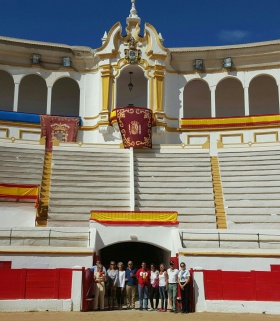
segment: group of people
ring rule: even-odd
[[[182,308],[180,313],[188,313],[189,311],[190,272],[188,271],[184,262],[180,262],[180,269],[176,269],[174,261],[170,261],[168,270],[163,262],[159,267],[158,271],[154,263],[150,263],[150,269],[147,268],[147,264],[143,261],[139,269],[135,268],[132,261],[128,261],[126,269],[121,261],[117,264],[112,260],[107,271],[100,261],[97,261],[95,266],[91,268],[95,285],[94,290],[94,310],[104,310],[105,293],[107,292],[108,300],[108,309],[114,309],[117,302],[118,309],[123,309],[124,297],[126,297],[126,309],[135,309],[135,298],[138,289],[139,303],[139,309],[144,310],[166,312],[169,298],[172,306],[170,312],[177,313],[177,305],[178,287],[180,292]],[[159,307],[159,299],[161,299],[160,309]],[[150,301],[150,308],[148,308],[148,301]]]

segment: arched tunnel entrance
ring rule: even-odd
[[[142,261],[146,261],[148,266],[152,263],[155,263],[158,267],[161,262],[165,263],[168,267],[168,263],[170,258],[170,251],[166,250],[150,244],[135,242],[123,242],[108,246],[104,248],[99,251],[101,261],[107,269],[111,260],[113,260],[117,263],[118,262],[123,262],[126,267],[129,260],[131,260],[134,262],[134,266],[137,268],[141,267]]]

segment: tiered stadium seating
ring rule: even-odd
[[[227,216],[227,224],[229,229],[280,229],[280,202],[279,198],[280,184],[280,151],[276,149],[251,149],[230,151],[222,150],[218,154],[223,190],[225,207]]]
[[[88,226],[91,210],[130,210],[130,186],[129,153],[127,150],[115,149],[91,149],[86,151],[81,149],[77,151],[71,151],[58,147],[53,152],[53,160],[50,195],[48,226]]]
[[[43,145],[35,145],[19,144],[13,143],[15,144],[0,144],[0,183],[19,184],[41,184],[45,150]]]
[[[178,211],[179,228],[216,228],[216,222],[211,172],[210,157],[208,152],[200,151],[191,152],[189,149],[181,153],[180,150],[170,153],[153,150],[134,150],[135,192],[135,208],[142,211],[148,210],[163,211]]]

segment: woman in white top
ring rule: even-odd
[[[124,302],[124,298],[125,280],[125,275],[124,264],[121,262],[119,262],[118,265],[118,272],[117,297],[118,306],[120,310],[122,310],[122,306]]]
[[[151,274],[150,279],[149,294],[150,304],[151,306],[150,311],[156,310],[158,309],[159,299],[159,272],[156,268],[155,264],[153,263],[151,263]],[[154,297],[156,300],[155,307],[154,305]]]
[[[117,302],[116,295],[118,283],[118,271],[116,268],[116,266],[115,261],[112,261],[111,260],[109,269],[108,269],[106,274],[107,278],[107,285],[108,305],[108,309],[110,310],[111,308],[114,309],[115,305],[116,300]]]
[[[184,262],[181,262],[180,267],[181,268],[178,275],[178,282],[180,286],[180,291],[182,303],[182,313],[189,313],[189,301],[190,281],[190,273],[186,268],[186,266]]]
[[[165,265],[162,263],[161,265],[160,263],[159,280],[159,292],[161,300],[161,307],[160,311],[162,312],[166,312],[167,310],[168,298],[167,294],[168,286],[168,278],[167,273],[165,269]]]

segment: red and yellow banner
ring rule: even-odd
[[[123,142],[124,148],[152,148],[152,132],[153,114],[151,110],[147,108],[135,107],[125,107],[121,108],[114,110],[116,113],[116,117],[122,138]]]
[[[12,184],[0,183],[0,198],[17,199],[32,199],[36,200],[36,204],[38,203],[39,191],[39,185],[23,184]]]
[[[146,211],[103,211],[91,211],[91,219],[101,224],[116,225],[174,225],[178,225],[178,212]]]
[[[238,127],[246,127],[267,126],[280,125],[280,115],[278,114],[276,115],[268,115],[256,116],[226,117],[204,118],[185,118],[181,119],[181,128],[198,129],[208,129]]]

